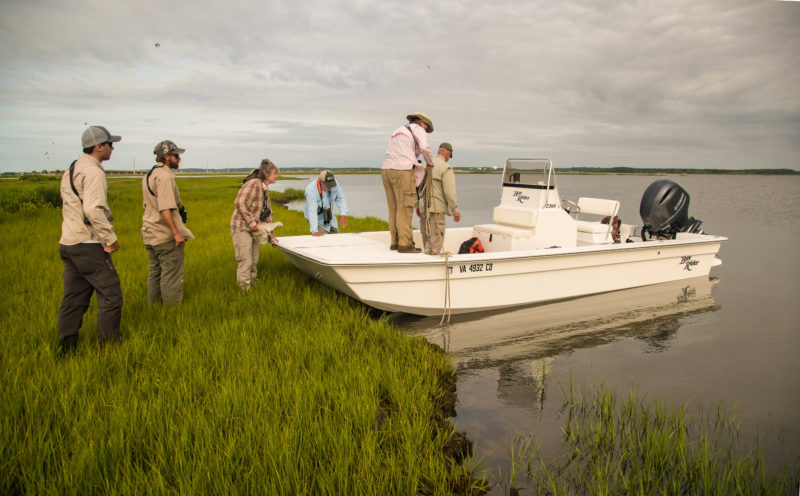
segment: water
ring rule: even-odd
[[[561,423],[557,415],[563,398],[561,388],[572,382],[585,388],[602,384],[623,394],[633,387],[674,407],[688,403],[688,412],[713,411],[720,402],[738,418],[743,441],[749,442],[758,434],[768,464],[775,469],[800,458],[800,303],[800,264],[796,258],[800,252],[800,176],[611,176],[559,175],[558,183],[563,197],[575,201],[578,196],[620,199],[622,222],[639,225],[639,198],[650,183],[666,177],[677,182],[691,194],[690,215],[702,220],[706,233],[728,236],[718,255],[724,263],[712,270],[712,279],[654,288],[642,288],[490,315],[458,317],[449,326],[438,327],[439,318],[397,317],[397,321],[409,334],[420,334],[448,349],[458,370],[458,400],[454,424],[476,442],[484,466],[507,475],[509,454],[515,434],[534,434],[547,453],[558,449]],[[499,202],[499,175],[458,174],[456,180],[463,226],[491,222],[491,208]],[[386,205],[379,175],[339,175],[352,215],[386,218]],[[303,187],[305,181],[280,181],[275,187]]]

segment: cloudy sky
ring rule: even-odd
[[[107,169],[145,168],[152,164],[154,143],[167,138],[188,149],[182,167],[255,167],[264,156],[283,166],[380,166],[390,132],[404,123],[405,114],[420,110],[430,114],[436,129],[429,137],[434,147],[444,140],[454,144],[456,166],[501,165],[507,157],[551,157],[557,166],[765,168],[800,168],[800,3],[771,0],[568,1],[477,0],[380,2],[372,0],[242,1],[1,0],[0,7],[0,171],[62,169],[80,153],[80,136],[87,124],[101,124],[122,137]]]

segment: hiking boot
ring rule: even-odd
[[[390,246],[390,250],[396,251],[398,248],[397,244],[391,244]]]
[[[422,250],[420,248],[413,246],[410,246],[406,247],[398,247],[397,251],[400,253],[420,253]]]
[[[58,356],[63,357],[75,354],[77,350],[78,335],[70,335],[60,339],[58,352]]]

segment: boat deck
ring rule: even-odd
[[[316,237],[311,235],[279,237],[279,248],[316,263],[329,266],[346,265],[401,264],[419,264],[442,263],[443,255],[429,255],[422,253],[412,253],[404,254],[389,249],[389,231],[346,233]],[[677,240],[655,241],[645,243],[637,239],[632,243],[612,244],[591,244],[579,243],[578,247],[566,248],[552,248],[533,250],[494,252],[486,252],[480,255],[481,259],[502,259],[536,256],[551,256],[582,252],[627,250],[638,247],[645,248],[656,243],[665,245],[684,244],[688,241],[705,242],[718,242],[727,238],[697,234],[688,234],[682,233]],[[458,255],[458,250],[462,242],[471,237],[472,227],[447,229],[444,248],[452,261],[465,261],[477,255],[473,254]],[[418,247],[422,245],[419,231],[414,231],[415,242]]]

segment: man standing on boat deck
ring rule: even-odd
[[[332,210],[334,203],[338,207],[340,215],[339,222],[342,228],[347,228],[347,204],[343,191],[329,170],[323,170],[316,179],[309,183],[305,190],[305,201],[304,214],[310,226],[310,231],[313,236],[319,236],[330,233],[339,233],[337,221]]]
[[[437,156],[433,160],[434,164],[430,183],[431,187],[431,207],[426,216],[424,186],[420,188],[417,213],[420,217],[420,223],[425,251],[430,254],[439,254],[442,250],[445,232],[445,215],[452,215],[455,221],[459,222],[461,217],[458,210],[454,171],[448,162],[453,155],[453,149],[451,143],[443,142],[439,147]]]
[[[406,116],[409,123],[395,130],[390,138],[381,172],[388,208],[388,219],[391,237],[390,249],[403,253],[418,253],[422,250],[414,246],[412,224],[415,201],[415,187],[420,184],[424,175],[424,169],[416,160],[421,153],[427,166],[432,167],[433,161],[426,133],[432,133],[434,128],[431,119],[422,111]]]
[[[60,190],[62,201],[62,233],[59,242],[60,257],[64,264],[64,291],[58,315],[58,334],[62,352],[76,349],[83,316],[89,306],[93,291],[97,293],[97,335],[99,343],[121,339],[120,326],[123,298],[119,277],[110,255],[121,248],[112,224],[113,218],[107,200],[107,182],[102,162],[110,159],[115,143],[121,141],[121,136],[112,136],[104,126],[91,126],[82,135],[83,154],[62,175]]]
[[[141,236],[147,251],[149,262],[149,272],[147,283],[149,304],[160,302],[166,305],[182,302],[183,293],[184,265],[184,248],[187,240],[194,238],[193,234],[185,227],[186,215],[175,180],[175,170],[179,168],[181,156],[185,151],[168,139],[157,144],[153,150],[158,162],[142,180],[142,188],[144,212],[142,221]]]

